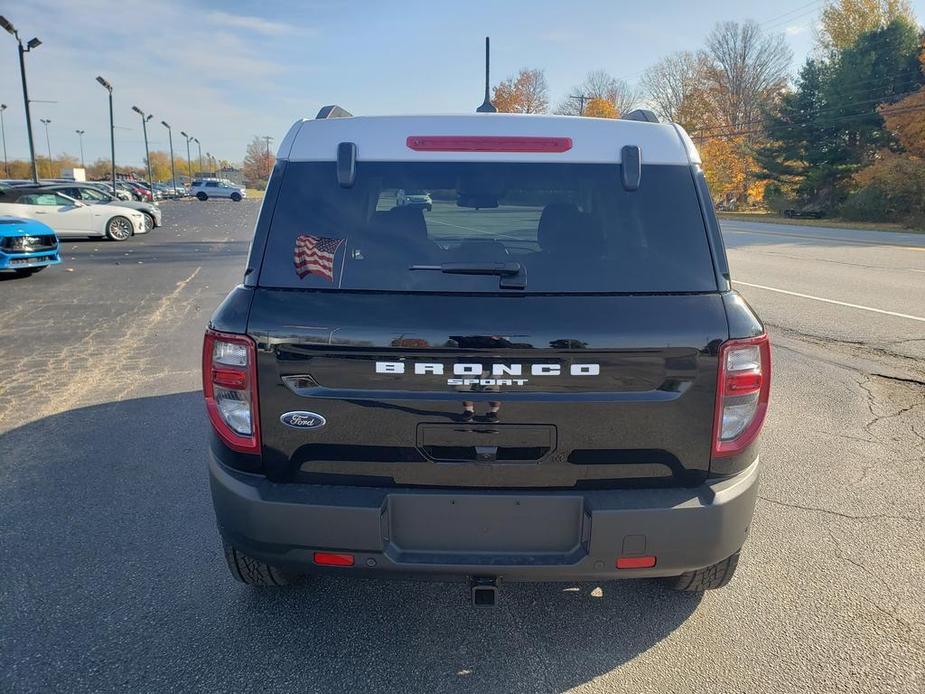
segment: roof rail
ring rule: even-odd
[[[660,122],[657,116],[653,111],[646,109],[635,109],[624,115],[621,118],[625,120],[629,120],[656,123]]]
[[[337,105],[328,105],[321,108],[315,118],[316,119],[327,119],[336,118],[351,117],[354,115]]]

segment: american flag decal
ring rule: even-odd
[[[310,273],[324,278],[333,283],[333,271],[334,257],[339,247],[345,239],[336,239],[302,234],[296,240],[294,254],[294,263],[296,272],[301,279]]]

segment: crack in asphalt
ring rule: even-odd
[[[777,324],[767,322],[766,325],[772,327],[783,335],[798,340],[825,347],[836,345],[844,346],[852,352],[860,352],[862,355],[854,354],[854,356],[863,356],[863,352],[869,352],[872,357],[884,357],[900,360],[915,373],[925,373],[922,360],[915,357],[897,352],[888,348],[889,345],[918,341],[918,338],[886,342],[881,345],[862,340],[852,340],[807,332]],[[909,379],[913,383],[925,385],[925,380]],[[888,378],[896,378],[880,374],[876,374]]]
[[[772,498],[762,495],[758,495],[758,499],[772,504],[803,511],[820,513],[835,516],[849,520],[863,521],[870,520],[896,520],[916,524],[921,524],[925,522],[925,518],[920,517],[885,514],[856,515],[825,508],[803,505]]]
[[[908,639],[907,643],[919,650],[925,650],[925,646],[919,639],[916,633],[917,623],[908,622],[897,614],[899,600],[894,595],[894,587],[873,570],[861,562],[856,560],[845,554],[841,544],[829,527],[823,526],[822,528],[832,544],[835,558],[856,568],[881,587],[886,595],[892,598],[890,606],[880,604],[877,600],[872,598],[869,603],[882,614],[891,618],[907,632]]]

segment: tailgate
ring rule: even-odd
[[[571,296],[451,295],[305,291],[257,289],[248,332],[258,342],[258,373],[264,466],[273,479],[323,483],[407,487],[558,488],[681,485],[699,482],[709,469],[716,373],[715,347],[728,337],[725,314],[719,294]],[[322,417],[287,417],[289,425],[280,418],[297,411]]]

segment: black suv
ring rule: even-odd
[[[770,344],[760,320],[731,288],[724,247],[695,147],[680,127],[647,121],[479,114],[467,116],[317,118],[297,122],[283,141],[259,216],[244,276],[213,315],[203,349],[204,393],[213,430],[210,465],[212,494],[229,568],[236,578],[251,585],[289,584],[319,570],[369,576],[426,574],[470,579],[475,604],[493,604],[499,580],[595,580],[654,577],[691,592],[720,587],[731,578],[753,514],[759,474],[756,441],[767,410],[770,380]],[[399,190],[428,190],[433,209],[394,204]]]

